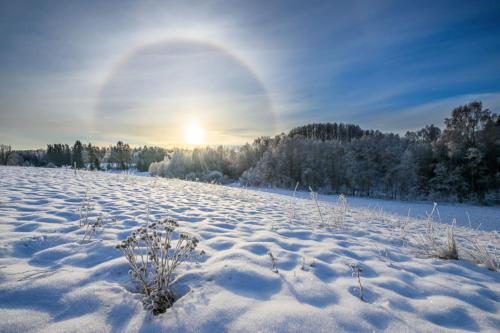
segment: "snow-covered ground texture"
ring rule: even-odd
[[[191,182],[95,172],[80,172],[58,169],[0,167],[0,332],[364,332],[381,331],[404,332],[473,331],[497,332],[500,325],[500,274],[470,261],[469,254],[473,241],[486,242],[498,249],[498,237],[493,233],[459,227],[455,229],[461,260],[442,260],[427,256],[422,236],[426,223],[423,219],[406,221],[399,216],[378,214],[371,209],[346,207],[336,202],[325,203],[276,194]],[[114,246],[146,221],[148,200],[153,218],[169,217],[177,220],[182,229],[200,238],[199,248],[206,252],[203,258],[179,266],[173,286],[178,299],[166,313],[154,317],[142,308],[141,298],[128,274],[128,263]],[[87,192],[96,210],[117,220],[99,230],[90,242],[81,242],[84,232],[79,226],[79,212]],[[351,263],[361,268],[360,279],[363,287],[364,301],[360,300],[358,279],[353,274]],[[444,225],[436,225],[437,235],[445,235]],[[273,272],[273,266],[269,252],[277,259],[277,272]]]
[[[464,226],[487,231],[500,231],[500,206],[485,206],[457,203],[444,203],[438,202],[435,217],[436,222],[440,223],[451,224],[454,218],[458,226]],[[409,215],[414,218],[425,219],[428,213],[432,210],[433,202],[420,202],[391,200],[357,197],[349,197],[349,205],[354,208],[363,208],[370,209],[379,214],[387,214],[398,215],[405,218]],[[285,189],[269,188],[252,188],[256,190],[275,193],[302,198],[308,198],[310,193],[302,191],[294,191]],[[333,195],[325,195],[319,194],[317,200],[326,202],[336,201],[337,196]],[[240,186],[237,183],[233,186]]]

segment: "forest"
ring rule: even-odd
[[[465,201],[496,204],[500,203],[500,120],[498,115],[483,107],[481,102],[476,101],[455,108],[444,122],[444,130],[431,124],[417,131],[407,131],[404,136],[372,130],[364,130],[353,124],[325,123],[311,124],[294,128],[287,134],[283,133],[274,137],[262,137],[255,139],[253,143],[237,147],[210,147],[191,149],[169,149],[148,146],[132,148],[127,144],[120,141],[115,146],[99,147],[78,141],[72,146],[65,144],[48,144],[46,150],[14,151],[7,145],[0,146],[0,164],[58,167],[65,166],[95,170],[135,168],[140,171],[149,171],[149,175],[219,183],[238,182],[244,186],[275,187],[292,189],[296,187],[306,190],[312,189],[319,192],[398,199]]]
[[[147,146],[130,148],[130,145],[118,140],[118,144],[105,147],[99,147],[90,143],[84,144],[78,139],[72,146],[60,143],[52,144],[48,144],[46,149],[28,150],[12,150],[10,146],[4,144],[0,145],[0,165],[34,166],[37,167],[69,167],[78,169],[99,170],[108,170],[112,169],[125,170],[134,168],[142,172],[147,172],[151,163],[164,160],[168,150],[160,147]]]

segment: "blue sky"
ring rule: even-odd
[[[454,107],[477,98],[496,113],[500,106],[500,7],[499,1],[229,1],[105,1],[2,1],[0,7],[0,140],[19,148],[42,147],[48,142],[72,142],[77,138],[102,144],[123,140],[136,144],[178,145],[183,143],[183,128],[195,123],[205,131],[206,144],[236,144],[252,140],[256,135],[272,135],[309,122],[350,122],[369,128],[401,133],[433,123],[439,126]]]

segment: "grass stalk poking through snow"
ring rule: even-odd
[[[346,217],[348,210],[347,196],[340,194],[337,199],[337,202],[333,207],[332,226],[338,229],[342,229],[343,228]]]
[[[82,239],[83,242],[90,241],[95,234],[98,229],[103,227],[107,224],[116,222],[116,219],[108,216],[102,213],[101,212],[98,216],[93,219],[89,220],[85,226],[85,233]]]
[[[389,250],[386,248],[385,248],[382,250],[381,250],[377,248],[377,249],[379,253],[380,260],[387,263],[387,266],[390,267],[394,268],[394,266],[391,259]]]
[[[82,227],[88,224],[89,219],[94,208],[93,204],[92,199],[89,194],[89,190],[87,188],[84,195],[84,197],[80,205],[79,212],[80,218],[79,223],[80,227]]]
[[[292,224],[295,218],[295,207],[294,203],[295,203],[296,192],[299,185],[299,182],[297,182],[293,192],[293,196],[290,199],[290,213],[289,220],[290,224]]]
[[[94,211],[95,207],[92,198],[89,194],[89,190],[87,189],[84,195],[79,211],[80,218],[79,223],[80,227],[86,229],[82,238],[82,242],[86,242],[90,241],[100,227],[101,228],[106,224],[116,222],[116,218],[111,218],[102,212],[98,214]]]
[[[323,226],[325,225],[323,215],[321,211],[321,209],[319,203],[317,199],[317,193],[313,191],[311,187],[309,187],[310,193],[311,198],[315,203],[318,213],[321,223],[322,227]]]
[[[272,271],[275,273],[279,273],[279,272],[277,268],[277,260],[272,253],[273,252],[268,252],[268,254],[272,262]]]
[[[157,179],[155,178],[153,181],[151,189],[148,194],[147,198],[146,209],[146,224],[149,225],[151,220],[151,209],[152,193],[156,186]]]
[[[352,276],[357,279],[357,280],[359,287],[359,298],[363,301],[365,301],[364,296],[364,290],[361,281],[361,274],[363,270],[362,269],[357,263],[351,263],[350,266],[352,270]]]
[[[433,217],[435,212],[437,208],[437,204],[438,203],[434,202],[433,207],[430,213],[426,213],[427,217],[426,222],[426,236],[429,242],[430,242],[431,248],[433,251],[436,247],[436,230]]]
[[[448,227],[446,243],[442,245],[441,246],[441,247],[437,249],[437,256],[442,259],[452,259],[456,260],[459,259],[457,245],[454,233],[454,229],[456,224],[456,219],[453,219],[452,225]]]
[[[407,217],[399,226],[400,237],[402,242],[402,245],[405,246],[407,241],[407,237],[410,229],[410,207],[408,210]]]

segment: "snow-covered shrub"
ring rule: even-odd
[[[152,176],[163,177],[167,177],[168,175],[168,170],[169,162],[168,158],[166,158],[162,161],[158,162],[154,162],[150,164],[148,171],[151,177]]]
[[[150,176],[158,176],[158,162],[153,162],[149,165],[148,172]]]
[[[267,180],[270,178],[268,174],[263,172],[263,170],[253,167],[243,172],[239,179],[240,184],[244,186],[251,186],[264,187],[275,186],[276,184],[270,180]]]
[[[115,247],[121,250],[124,254],[130,266],[130,274],[132,278],[139,286],[145,297],[143,302],[146,309],[156,315],[164,312],[172,305],[175,300],[175,296],[171,289],[171,284],[174,278],[174,273],[180,264],[191,258],[198,244],[198,239],[189,235],[188,233],[178,231],[178,223],[168,218],[163,220],[151,223],[135,231],[125,240]]]
[[[194,181],[198,181],[199,179],[199,178],[195,172],[190,172],[186,174],[184,178],[186,179],[184,180]]]
[[[209,172],[203,176],[203,180],[207,182],[214,183],[221,183],[223,176],[222,172],[215,170]]]
[[[196,149],[192,151],[176,149],[169,157],[165,157],[163,161],[151,163],[149,167],[149,175],[170,178],[176,178],[194,181],[200,181],[212,183],[228,183],[230,177],[223,172],[231,172],[230,166],[223,164],[228,161],[219,159],[220,156],[214,153],[213,149],[207,148],[205,149]]]

